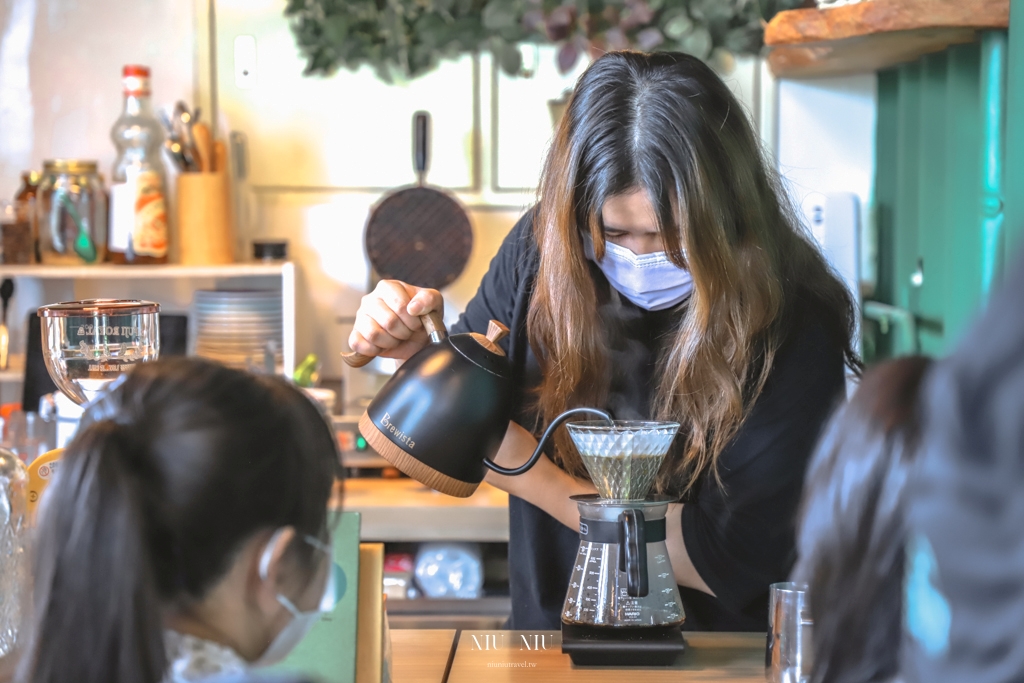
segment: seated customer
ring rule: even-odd
[[[833,417],[813,457],[807,477],[797,540],[799,558],[792,577],[809,585],[809,603],[814,623],[812,683],[863,683],[893,680],[899,672],[898,657],[901,634],[901,597],[904,561],[906,482],[918,444],[918,393],[930,361],[914,356],[889,362],[866,373],[853,398]]]
[[[906,588],[906,626],[901,671],[906,683],[1013,683],[1024,680],[1024,305],[1024,255],[1022,251],[984,312],[963,337],[952,355],[935,365],[924,397],[925,437],[912,483],[914,493],[908,513],[908,566]]]
[[[279,378],[261,377],[196,359],[174,359],[140,366],[88,411],[77,435],[67,449],[42,506],[35,548],[35,612],[28,649],[20,665],[19,680],[28,683],[151,683],[195,680],[212,674],[236,672],[282,659],[324,611],[333,607],[336,579],[329,541],[328,501],[339,462],[334,434],[317,408],[305,395]]]

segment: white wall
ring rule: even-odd
[[[109,133],[122,108],[121,67],[132,62],[152,66],[154,101],[162,103],[194,99],[196,76],[196,15],[191,0],[133,0],[125,3],[112,0],[0,0],[0,199],[11,199],[20,185],[20,173],[32,169],[41,170],[43,159],[60,158],[97,159],[101,173],[109,179],[115,152]],[[24,353],[26,314],[49,297],[70,294],[23,279],[18,284],[9,317],[12,353]],[[4,384],[0,399],[7,401],[20,399],[20,387]]]
[[[782,80],[778,82],[778,115],[777,155],[778,165],[796,206],[800,207],[810,195],[851,192],[860,200],[860,281],[874,281],[874,254],[870,204],[873,191],[875,163],[875,133],[877,114],[877,79],[875,74],[809,80]]]
[[[59,157],[97,159],[102,173],[109,177],[115,151],[108,135],[122,108],[121,69],[124,64],[139,63],[152,66],[153,101],[163,103],[194,99],[195,13],[190,0],[134,0],[125,3],[108,0],[3,0],[0,4],[0,198],[11,198],[18,187],[22,170],[40,169],[42,160]]]
[[[325,361],[324,377],[343,375],[339,352],[344,349],[351,319],[368,284],[368,267],[362,246],[362,230],[369,210],[387,188],[412,182],[409,115],[417,108],[430,109],[434,119],[435,139],[430,179],[439,184],[458,187],[458,196],[467,207],[474,230],[474,251],[464,274],[444,292],[454,312],[467,304],[502,239],[534,197],[534,185],[551,133],[548,100],[559,96],[581,71],[562,77],[554,69],[553,48],[526,49],[526,63],[536,69],[532,78],[515,79],[493,74],[489,55],[464,59],[413,83],[384,86],[365,70],[355,74],[343,70],[329,78],[301,76],[302,63],[282,12],[285,0],[216,0],[216,22],[211,32],[208,0],[3,0],[0,4],[0,199],[14,195],[21,170],[41,167],[43,159],[61,156],[97,159],[107,176],[115,153],[108,133],[121,108],[120,67],[127,63],[145,63],[153,69],[154,103],[160,107],[181,99],[203,106],[207,120],[214,98],[219,102],[221,135],[235,129],[248,134],[252,171],[248,184],[241,185],[240,254],[254,236],[287,238],[298,270],[297,348],[300,357],[312,350]],[[765,81],[762,61],[739,59],[724,79],[742,100],[769,147],[773,144],[773,91]],[[84,284],[74,288],[35,287],[24,280],[15,299],[14,320],[45,298],[94,295],[162,296],[144,285]],[[235,37],[256,36],[256,77],[238,80],[235,75]],[[163,293],[169,309],[187,306],[188,287]],[[355,372],[351,382],[366,385],[370,380]],[[22,330],[13,330],[18,345]]]

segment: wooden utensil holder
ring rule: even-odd
[[[177,178],[177,204],[180,262],[185,265],[211,265],[234,263],[234,239],[228,175],[223,172],[207,173],[203,172],[181,173]]]

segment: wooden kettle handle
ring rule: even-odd
[[[444,339],[447,335],[441,312],[437,311],[432,311],[418,317],[430,338],[431,343],[437,343]],[[358,368],[365,366],[373,360],[374,356],[365,355],[358,352],[341,353],[342,360],[351,367]]]

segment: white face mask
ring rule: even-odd
[[[597,264],[614,289],[638,306],[650,311],[658,311],[673,307],[689,297],[694,287],[690,272],[673,264],[664,251],[648,254],[638,255],[626,248],[606,240],[604,258],[600,261],[596,260],[592,237],[584,234],[584,248],[586,257]]]
[[[345,592],[345,577],[340,567],[334,562],[332,549],[315,538],[307,536],[302,539],[327,556],[330,565],[323,595],[317,608],[307,612],[300,611],[286,596],[277,593],[277,600],[292,614],[292,619],[274,638],[266,650],[252,666],[257,667],[269,666],[280,662],[286,658],[321,617],[325,613],[332,612]],[[269,541],[260,561],[259,572],[261,579],[267,580],[269,566],[276,543],[283,530],[279,530]]]

